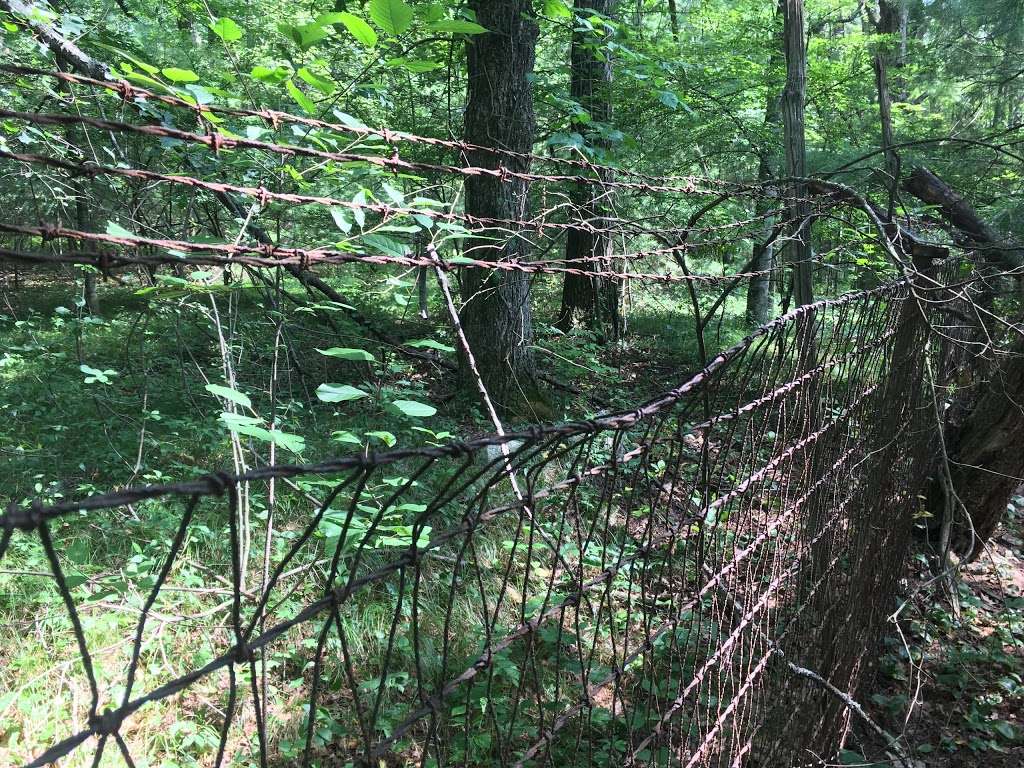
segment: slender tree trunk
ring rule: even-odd
[[[793,296],[797,305],[813,303],[813,270],[810,234],[810,216],[811,210],[806,183],[801,180],[807,177],[805,134],[806,56],[803,0],[784,0],[784,46],[787,68],[787,78],[782,100],[782,112],[787,175],[796,180],[790,185],[789,230],[788,260],[792,268]]]
[[[762,219],[762,240],[754,243],[751,271],[766,273],[750,278],[747,296],[746,319],[749,326],[757,327],[769,321],[773,303],[771,293],[771,271],[775,258],[775,246],[770,240],[775,224],[775,217],[770,213],[776,206],[776,201],[767,196],[761,196],[756,203],[756,215]],[[773,90],[774,77],[783,57],[783,42],[780,28],[777,35],[773,33],[773,43],[767,68],[767,96],[764,120],[766,143],[760,154],[758,177],[760,182],[765,183],[778,176],[778,160],[775,143],[781,117],[780,110],[780,94]]]
[[[889,71],[891,66],[901,66],[905,53],[906,13],[905,4],[899,0],[879,0],[879,14],[877,24],[877,32],[889,38],[876,47],[873,64],[875,71],[881,134],[881,148],[884,154],[891,189],[894,193],[900,173],[900,159],[894,148],[895,143],[892,119],[892,101],[891,97]],[[904,42],[899,46],[897,55],[893,55],[894,43],[893,36],[902,35]]]
[[[679,39],[679,32],[678,9],[676,0],[668,0],[668,6],[673,40],[678,41]]]
[[[86,309],[91,315],[101,315],[101,308],[97,292],[96,271],[90,266],[86,264],[83,268],[83,298]],[[80,231],[85,232],[91,231],[92,227],[89,220],[87,196],[89,186],[85,183],[76,183],[75,188],[75,204],[76,226]],[[92,241],[81,241],[82,250],[91,251],[95,246]]]
[[[465,140],[471,144],[528,153],[533,147],[535,124],[531,84],[538,28],[530,0],[471,0],[469,7],[475,12],[477,21],[490,32],[473,36],[467,44],[468,92],[465,116]],[[463,271],[461,289],[464,302],[461,323],[487,389],[496,405],[507,413],[527,414],[538,397],[533,350],[533,331],[528,277],[521,272],[472,269]],[[479,217],[523,220],[527,202],[527,182],[512,177],[470,176],[465,183],[466,213]],[[482,237],[468,241],[471,256],[490,261],[523,260],[528,256],[525,240],[501,231],[485,231]],[[469,165],[492,168],[503,166],[524,173],[530,161],[478,150],[467,153]],[[460,367],[464,386],[474,388],[465,359]]]
[[[575,316],[581,315],[588,325],[603,337],[618,338],[620,330],[620,286],[616,280],[588,275],[566,274],[563,284],[561,308],[556,325],[565,332],[571,328]],[[611,271],[612,241],[605,216],[610,206],[609,189],[599,184],[577,184],[572,193],[572,200],[579,216],[594,228],[569,230],[566,246],[566,261],[570,266],[593,270]],[[594,123],[610,123],[612,116],[611,86],[613,75],[612,63],[610,55],[599,55],[600,40],[578,29],[573,34],[571,50],[571,96],[587,112]],[[575,0],[576,14],[592,11],[606,17],[614,12],[618,0]],[[611,171],[603,170],[598,173],[602,182],[612,181]],[[594,140],[594,145],[608,147],[606,142]],[[584,132],[587,125],[578,125],[577,130]]]

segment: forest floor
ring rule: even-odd
[[[935,583],[922,555],[916,563],[919,581],[911,584],[912,596],[901,613],[898,632],[886,639],[886,650],[876,690],[867,703],[873,717],[891,733],[902,733],[917,768],[1018,768],[1024,764],[1024,535],[1024,497],[1017,497],[1001,530],[979,559],[963,568],[957,581],[955,597],[943,584]]]

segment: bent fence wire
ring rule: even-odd
[[[602,765],[791,766],[836,751],[852,713],[835,691],[855,691],[885,619],[885,602],[902,570],[916,498],[912,482],[930,449],[929,408],[919,390],[932,283],[903,280],[792,310],[720,354],[674,389],[622,413],[416,449],[359,454],[317,464],[269,466],[164,485],[135,487],[52,504],[11,505],[0,518],[0,558],[29,545],[42,547],[77,650],[66,674],[82,677],[89,692],[86,720],[47,723],[47,746],[23,764],[95,764],[117,752],[130,765],[161,755],[133,725],[138,713],[177,700],[174,718],[213,733],[210,765]],[[726,275],[692,274],[683,254],[750,239],[778,239],[789,225],[776,209],[702,226],[699,219],[727,200],[772,200],[772,189],[699,179],[658,179],[616,169],[623,182],[584,161],[509,155],[571,169],[559,176],[404,160],[381,151],[398,142],[460,152],[480,147],[273,113],[220,110],[220,117],[306,129],[303,147],[259,140],[263,129],[223,136],[204,108],[122,83],[6,67],[8,73],[110,90],[153,119],[153,104],[185,109],[208,133],[175,129],[168,113],[144,125],[75,113],[43,115],[0,110],[11,121],[114,135],[312,160],[458,177],[485,174],[551,185],[585,183],[629,192],[709,197],[684,229],[608,215],[595,224],[570,205],[554,204],[529,221],[477,220],[454,209],[318,196],[133,168],[127,157],[105,166],[54,146],[53,154],[0,152],[5,161],[62,174],[62,183],[82,177],[248,198],[255,212],[271,203],[344,208],[390,225],[419,217],[475,235],[505,231],[519,238],[585,228],[642,244],[595,265],[547,259],[495,262],[425,250],[286,246],[246,231],[231,243],[189,239],[188,214],[177,239],[67,227],[49,218],[0,224],[18,245],[0,251],[5,260],[91,264],[105,270],[132,264],[207,264],[273,268],[355,263],[455,270],[471,267],[688,285],[727,285],[699,325],[701,329],[739,280],[766,274],[750,266]],[[137,579],[136,630],[115,649],[98,647],[80,617],[97,606],[65,568],[68,533],[99,518],[159,543],[159,562]],[[210,532],[229,525],[230,573],[219,574],[221,605],[184,617],[178,608],[183,560],[201,561]],[[251,575],[249,553],[264,533],[239,511],[241,497],[264,504],[274,495],[306,513],[279,535],[266,580]],[[177,621],[191,630],[176,658],[155,664],[161,632]],[[821,210],[852,204],[849,194],[815,197]],[[339,151],[334,131],[376,143]],[[55,659],[66,657],[66,632],[44,641]],[[887,235],[849,229],[852,242]],[[656,263],[645,273],[629,266],[643,258]],[[195,646],[197,636],[214,645],[213,655]],[[155,524],[173,510],[171,529]]]
[[[884,616],[875,595],[891,588],[900,571],[913,495],[904,481],[922,455],[924,410],[903,373],[920,357],[916,304],[901,283],[800,308],[762,328],[675,389],[626,413],[438,447],[353,456],[314,466],[277,466],[163,486],[145,486],[48,506],[10,507],[2,517],[1,554],[27,537],[39,537],[67,611],[91,695],[88,723],[62,725],[52,746],[26,765],[44,765],[80,750],[119,749],[131,765],[131,718],[140,708],[196,688],[221,714],[216,762],[275,764],[276,743],[288,730],[301,732],[305,763],[331,754],[357,764],[490,765],[740,765],[750,754],[773,766],[834,742],[850,712],[823,688],[794,677],[784,661],[817,671],[843,691],[853,686]],[[51,530],[58,524],[84,525],[95,515],[145,514],[149,503],[179,506],[179,522],[140,609],[126,670],[97,669]],[[208,626],[222,652],[203,663],[180,658],[177,677],[143,677],[156,608],[168,606],[166,589],[200,519],[226,519],[231,525],[230,622]],[[315,478],[323,496],[262,589],[244,589],[235,507],[241,485],[251,494],[274,478]],[[284,670],[263,670],[268,650],[281,644],[296,650],[290,675],[301,679],[294,711],[314,714],[288,726],[265,706],[268,677],[280,686]],[[319,547],[326,561],[319,572],[322,597],[302,607],[290,601],[285,573]],[[381,612],[378,642],[351,636],[346,617],[371,603]],[[524,490],[522,503],[510,491],[512,474]],[[332,725],[325,733],[320,717],[329,711]]]

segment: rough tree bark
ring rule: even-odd
[[[802,180],[807,177],[805,133],[806,73],[806,56],[803,0],[783,0],[784,32],[784,47],[787,69],[787,78],[782,100],[782,114],[787,175],[795,180],[790,185],[790,200],[788,215],[791,223],[787,230],[791,241],[787,248],[789,261],[792,269],[793,297],[797,305],[813,303],[813,270],[810,234],[810,219],[811,209],[806,182]]]
[[[899,58],[892,53],[892,40],[888,39],[876,47],[873,64],[875,71],[881,134],[881,148],[884,154],[891,189],[895,191],[900,173],[900,159],[894,148],[895,143],[892,119],[892,102],[890,90],[889,75],[889,68],[898,63]],[[879,0],[879,10],[876,28],[879,34],[889,36],[900,34],[901,26],[905,29],[905,13],[902,2],[890,0]]]
[[[678,42],[679,38],[679,33],[678,10],[676,0],[668,0],[668,5],[672,35],[673,39]]]
[[[97,293],[96,272],[87,265],[84,272],[83,287],[83,297],[86,309],[91,315],[101,315],[101,308]],[[86,199],[86,186],[80,183],[75,185],[76,189],[75,207],[76,211],[76,224],[80,231],[87,232],[91,230]],[[85,250],[92,250],[93,244],[89,241],[81,241],[81,247]]]
[[[983,544],[990,539],[1006,512],[1008,503],[1015,491],[1024,481],[1024,335],[1012,347],[1004,363],[996,368],[981,388],[981,392],[961,424],[947,426],[945,438],[949,461],[949,476],[946,480],[970,517],[970,526],[954,517],[953,550],[974,560],[984,551]],[[950,492],[940,479],[929,495],[934,506]]]
[[[915,167],[903,183],[904,190],[925,203],[939,208],[944,218],[960,233],[965,244],[975,248],[985,262],[1002,269],[1018,269],[1024,266],[1024,248],[1010,243],[993,227],[983,220],[961,196],[934,173],[923,167]]]
[[[567,273],[564,279],[560,312],[556,324],[562,331],[569,331],[577,314],[602,337],[618,338],[620,329],[619,286],[616,280]],[[592,122],[608,124],[612,117],[611,87],[613,76],[612,60],[608,54],[601,55],[597,47],[601,43],[578,26],[573,35],[571,49],[571,96],[589,115]],[[612,240],[608,232],[585,229],[570,229],[567,238],[565,257],[568,265],[594,269],[611,268]],[[572,201],[581,218],[599,230],[608,230],[606,214],[610,206],[609,189],[599,184],[579,183],[572,190]],[[618,0],[575,0],[576,15],[592,11],[606,18],[613,13]],[[598,173],[602,182],[612,181],[611,171],[603,170]],[[576,130],[585,131],[586,125],[578,125]],[[594,144],[599,146],[607,144],[598,140]]]
[[[958,515],[954,517],[953,549],[972,558],[979,556],[1005,513],[1008,501],[1024,477],[1024,338],[1018,325],[1017,338],[1011,341],[1009,352],[997,365],[976,366],[970,375],[981,380],[973,386],[963,387],[963,393],[946,413],[953,418],[944,426],[944,441],[949,461],[949,477],[941,467],[932,473],[935,480],[928,494],[930,509],[944,509],[948,502],[955,509],[961,502],[971,524]],[[954,230],[954,237],[980,257],[982,265],[996,271],[1019,269],[1024,263],[1024,249],[1007,240],[1001,233],[981,218],[969,203],[946,183],[926,168],[917,167],[903,183],[904,189],[925,203],[937,206],[941,214]]]
[[[771,269],[775,259],[775,246],[771,239],[776,219],[771,213],[777,202],[765,195],[758,199],[756,206],[756,216],[763,218],[762,239],[754,244],[750,271],[766,273],[750,279],[747,295],[746,318],[747,324],[755,328],[769,321],[773,304],[771,294]],[[779,176],[779,171],[775,140],[781,118],[780,109],[780,94],[773,90],[773,77],[783,58],[783,46],[782,31],[780,27],[773,38],[767,70],[767,95],[764,122],[767,141],[760,154],[759,160],[758,181],[765,183]],[[781,0],[776,10],[776,22],[782,11]]]
[[[488,33],[473,36],[467,44],[468,92],[465,114],[465,138],[470,144],[529,153],[533,144],[535,128],[531,81],[538,27],[530,0],[473,0],[468,4]],[[469,269],[462,271],[461,291],[464,303],[460,320],[486,387],[499,410],[511,415],[527,415],[538,401],[528,276],[521,272]],[[466,213],[480,217],[518,220],[524,218],[528,192],[526,181],[510,177],[472,176],[465,181]],[[468,242],[469,251],[475,258],[494,261],[527,258],[527,243],[514,235],[496,229]],[[530,161],[482,150],[468,152],[468,165],[491,168],[503,165],[515,171],[527,171]],[[468,391],[476,388],[466,360],[461,361],[461,381]]]

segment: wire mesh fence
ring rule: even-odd
[[[46,747],[23,765],[96,763],[118,753],[128,765],[141,764],[134,721],[141,712],[177,700],[176,722],[190,721],[207,734],[206,762],[215,765],[647,765],[684,766],[795,765],[835,753],[856,711],[847,699],[868,667],[906,554],[921,475],[934,427],[921,373],[925,357],[949,352],[925,344],[936,291],[948,282],[915,267],[903,231],[844,187],[824,185],[813,196],[814,215],[860,217],[845,230],[851,244],[878,241],[902,269],[903,278],[791,310],[722,352],[705,355],[702,369],[660,396],[600,417],[382,453],[366,452],[316,464],[276,464],[169,484],[140,486],[47,504],[11,504],[0,518],[0,560],[23,547],[40,546],[76,649],[66,672],[86,681],[86,719],[48,724]],[[685,254],[758,239],[783,244],[791,225],[772,185],[653,177],[576,160],[495,151],[497,169],[402,157],[397,144],[465,154],[486,148],[270,112],[221,109],[115,82],[6,66],[6,73],[113,92],[122,99],[120,119],[73,112],[42,114],[0,109],[0,117],[43,128],[60,127],[218,153],[252,150],[277,159],[369,166],[416,176],[419,190],[475,175],[530,182],[549,203],[528,220],[483,220],[434,202],[303,194],[216,179],[183,149],[191,174],[148,171],[126,157],[108,165],[76,155],[0,152],[4,161],[73,179],[201,191],[231,203],[243,226],[235,240],[163,235],[161,226],[144,235],[117,228],[96,232],[54,220],[0,222],[13,244],[0,252],[5,260],[88,264],[107,273],[133,264],[298,270],[345,264],[437,270],[438,276],[471,268],[687,287],[700,333],[738,282],[772,274],[751,265],[725,275],[692,273]],[[127,539],[150,536],[158,553],[132,572],[132,632],[114,649],[98,647],[80,618],[96,604],[66,568],[69,532],[99,518],[122,528]],[[403,249],[390,240],[309,244],[298,226],[287,245],[252,224],[253,214],[273,204],[301,207],[312,217],[341,209],[387,232],[416,221],[422,233]],[[457,242],[525,238],[541,253],[549,235],[584,230],[617,238],[622,249],[587,264],[550,258],[492,260],[468,248],[439,255],[441,224]],[[566,183],[644,195],[684,196],[701,202],[685,229],[616,214],[589,215],[558,192]],[[182,616],[182,562],[229,551],[214,608]],[[776,204],[706,225],[700,218],[736,200]],[[174,663],[153,664],[167,626],[185,626]],[[304,511],[273,537],[269,502]],[[503,156],[559,170],[550,174],[500,166]],[[726,291],[702,309],[694,288],[710,284]],[[262,136],[286,125],[302,136],[288,145]],[[156,104],[192,116],[197,130],[174,127],[185,118],[154,112]],[[46,641],[56,658],[67,653],[58,632]],[[229,540],[211,540],[209,531],[225,523]],[[357,143],[341,148],[339,133]]]
[[[835,742],[849,711],[826,690],[795,678],[786,661],[816,671],[848,691],[884,618],[883,594],[900,572],[914,495],[907,483],[922,454],[923,417],[913,388],[898,373],[919,361],[921,344],[907,342],[917,307],[902,283],[797,309],[753,334],[674,390],[627,413],[440,447],[355,456],[315,466],[278,466],[164,486],[147,486],[50,506],[12,507],[4,514],[0,553],[38,536],[65,605],[91,695],[88,723],[63,731],[52,747],[27,764],[44,765],[80,749],[132,751],[123,734],[137,710],[196,688],[220,699],[218,765],[226,755],[273,765],[282,733],[303,741],[303,761],[322,760],[325,749],[357,764],[393,760],[431,765],[738,764],[747,756]],[[145,511],[154,502],[179,506],[178,522],[140,608],[126,669],[97,668],[50,529],[61,521]],[[218,656],[166,680],[142,675],[154,612],[174,610],[169,586],[194,526],[207,519],[226,519],[231,527],[230,619],[203,628],[217,638]],[[246,573],[238,495],[264,495],[269,479],[316,478],[322,497],[262,586]],[[324,561],[316,574],[323,597],[301,607],[288,599],[288,571],[315,551]],[[289,675],[300,677],[302,723],[286,727],[266,705],[266,686],[283,684]],[[380,613],[379,637],[353,636],[349,617],[370,604]],[[268,650],[292,648],[292,670],[267,666]]]

